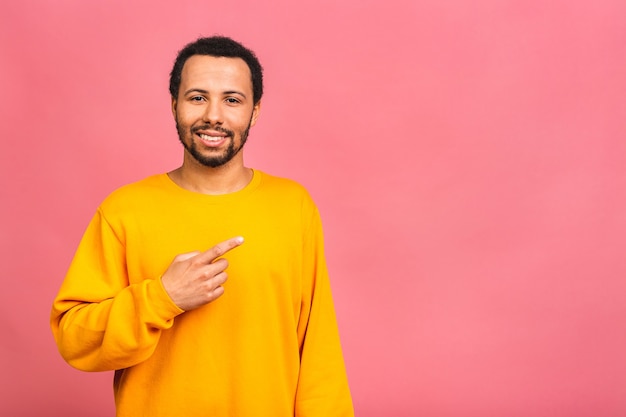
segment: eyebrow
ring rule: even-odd
[[[210,93],[206,90],[198,88],[192,88],[184,92],[185,96],[189,94],[194,92],[204,94]],[[221,93],[224,95],[236,94],[242,96],[243,98],[247,98],[247,96],[242,92],[235,90],[228,90]]]

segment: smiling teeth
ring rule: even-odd
[[[224,138],[221,136],[211,136],[203,134],[200,134],[200,136],[203,140],[210,141],[215,141],[215,142],[220,140]]]

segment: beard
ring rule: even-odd
[[[242,149],[246,143],[251,125],[251,119],[248,125],[244,130],[237,132],[240,138],[240,142],[239,146],[235,147],[235,138],[236,132],[217,126],[213,126],[209,124],[205,124],[192,127],[181,126],[176,117],[176,127],[180,141],[183,146],[192,157],[201,164],[208,167],[216,168],[224,165],[234,158]],[[201,130],[212,130],[221,132],[226,134],[229,138],[227,148],[219,154],[206,155],[200,152],[195,139],[196,133]],[[189,137],[189,141],[185,141],[185,137]]]

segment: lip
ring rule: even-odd
[[[224,137],[228,136],[227,133],[220,131],[214,130],[208,129],[210,130],[197,130],[195,133],[198,135],[205,135],[215,137]]]

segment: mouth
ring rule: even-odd
[[[214,131],[199,131],[195,132],[197,136],[203,144],[209,147],[218,147],[224,143],[229,138],[228,134],[224,132]]]

